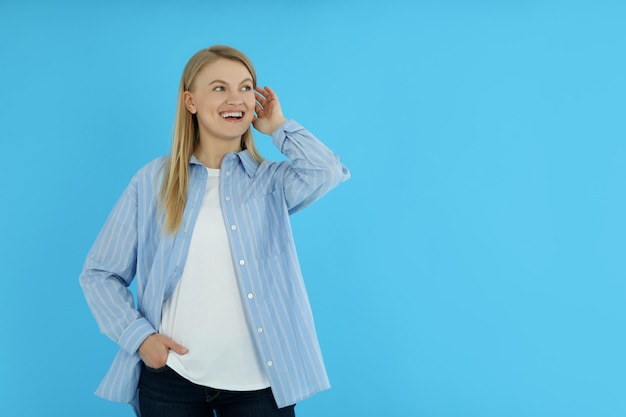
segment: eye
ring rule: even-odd
[[[250,91],[252,90],[252,86],[250,85],[246,85],[242,87],[242,91]]]
[[[217,86],[212,90],[220,92],[221,91],[225,91],[225,88],[222,86]]]

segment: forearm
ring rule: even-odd
[[[113,275],[102,270],[86,267],[80,277],[80,283],[88,305],[99,327],[101,332],[118,344],[123,349],[133,354],[145,338],[156,331],[151,324],[135,309],[133,295],[123,282]]]
[[[120,198],[109,216],[88,255],[79,280],[87,302],[102,332],[130,353],[134,353],[145,338],[154,331],[149,322],[136,310],[133,296],[128,287],[134,278],[136,272],[137,232],[137,212],[135,187],[131,184]]]

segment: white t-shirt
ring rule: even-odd
[[[268,380],[261,366],[247,322],[234,268],[226,229],[221,210],[219,192],[220,169],[208,169],[208,178],[206,191],[194,229],[184,270],[173,294],[164,304],[160,332],[189,349],[185,356],[170,351],[167,362],[168,366],[187,379],[197,384],[218,389],[237,391],[257,390],[269,387]]]

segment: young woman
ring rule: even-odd
[[[257,87],[255,70],[246,55],[227,46],[216,46],[197,52],[186,65],[181,79],[171,155],[148,163],[134,177],[115,206],[88,255],[80,280],[88,303],[102,331],[120,345],[120,350],[96,394],[111,400],[131,403],[137,414],[144,417],[169,416],[205,416],[236,417],[293,416],[295,403],[329,387],[291,232],[289,216],[307,206],[350,176],[348,171],[326,146],[296,122],[285,120],[276,94],[268,87]],[[275,145],[289,160],[278,162],[263,161],[254,145],[251,127],[271,136]],[[136,302],[127,287],[136,280]]]

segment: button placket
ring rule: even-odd
[[[227,180],[225,177],[225,185],[228,186],[232,172],[230,168],[226,168],[224,172],[225,176],[229,178]],[[256,328],[257,334],[261,337],[264,335],[265,331],[264,327],[259,323]],[[231,218],[229,228],[234,232],[238,230],[238,225],[232,220],[236,220],[233,218]],[[246,297],[250,303],[255,302],[256,297],[254,293],[250,292],[246,294]],[[225,201],[229,203],[233,201],[232,195],[224,195],[223,197]],[[241,268],[246,265],[246,260],[243,258],[239,258],[238,262]],[[272,360],[266,359],[266,366],[271,368],[274,365]],[[234,159],[237,157],[233,154],[232,159]],[[228,218],[233,217],[229,215]],[[224,190],[227,190],[226,186]]]

